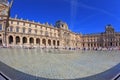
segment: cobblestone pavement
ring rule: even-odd
[[[0,61],[6,64],[15,69],[24,73],[26,73],[30,75],[47,78],[54,79],[71,79],[82,78],[90,76],[101,73],[107,70],[120,63],[120,51],[83,51],[77,51],[55,50],[46,50],[34,49],[30,50],[26,49],[0,49]]]

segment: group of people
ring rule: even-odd
[[[83,48],[83,50],[89,50],[102,51],[109,51],[116,50],[120,50],[120,47],[99,47],[97,48]]]
[[[58,49],[71,50],[79,50],[88,51],[92,50],[97,51],[107,51],[105,50],[109,51],[116,50],[120,50],[120,47],[106,47],[102,48],[104,47],[99,47],[89,48],[83,47],[85,48],[77,48],[63,47],[41,47],[27,46],[0,46],[0,48],[17,48],[30,49],[40,48],[43,49]]]

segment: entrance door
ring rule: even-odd
[[[0,39],[0,46],[2,46],[2,39]]]

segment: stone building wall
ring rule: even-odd
[[[55,27],[51,25],[50,26],[47,22],[46,24],[36,23],[34,21],[22,20],[23,19],[10,18],[9,22],[9,26],[7,30],[7,45],[10,46],[31,46],[48,47],[52,47],[52,48],[56,47],[56,48],[58,47],[67,48],[69,47],[74,48],[78,46],[77,44],[76,46],[76,34],[70,31],[68,28],[67,24],[63,22],[61,20],[60,25],[61,23],[62,22],[63,28],[61,27]],[[2,39],[2,43],[4,43],[4,33],[5,23],[4,23],[6,19],[6,17],[1,17],[1,19],[0,23],[2,26],[2,27],[0,31],[0,32]]]

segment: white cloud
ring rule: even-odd
[[[70,12],[71,18],[70,16],[71,20],[71,25],[70,23],[72,29],[74,26],[74,21],[76,20],[77,12],[78,4],[78,0],[71,0],[70,4],[71,2],[71,14]]]

